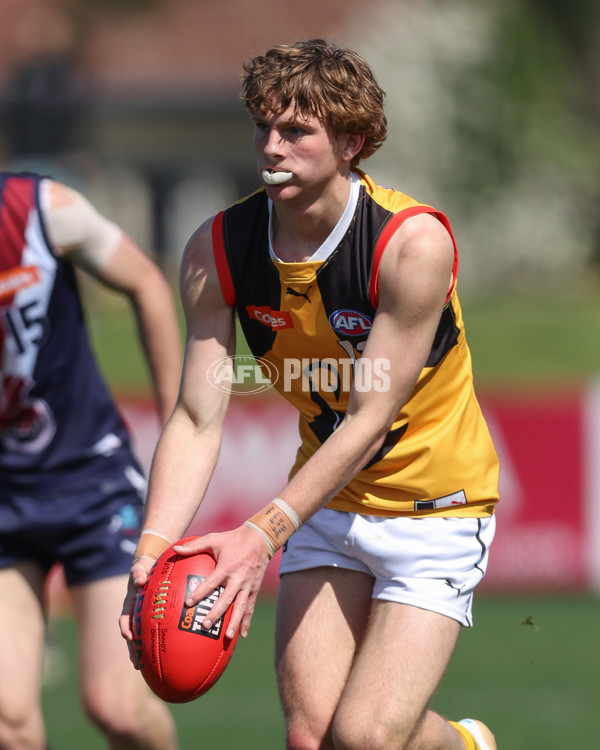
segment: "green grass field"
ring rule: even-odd
[[[493,595],[483,592],[474,604],[475,628],[463,631],[453,661],[434,702],[435,709],[455,720],[468,715],[486,720],[495,730],[500,750],[566,750],[595,747],[599,673],[597,634],[600,630],[600,599],[587,595]],[[275,685],[272,661],[274,606],[272,598],[261,598],[248,639],[240,642],[226,673],[211,691],[192,703],[172,706],[178,730],[181,749],[211,747],[221,750],[280,750],[284,747],[282,722]],[[65,649],[64,673],[45,687],[43,697],[50,742],[58,750],[99,750],[104,746],[99,734],[84,720],[79,709],[74,657],[75,631],[71,619],[59,621],[58,641]],[[531,617],[535,625],[524,624]]]

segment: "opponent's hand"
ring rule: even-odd
[[[242,638],[247,636],[255,606],[256,600],[270,557],[267,546],[256,532],[243,525],[233,530],[221,533],[212,533],[192,540],[182,545],[174,545],[174,551],[181,555],[190,555],[209,551],[216,560],[216,568],[189,596],[185,604],[191,607],[208,596],[221,585],[224,589],[203,623],[204,628],[209,629],[213,623],[223,616],[233,602],[232,614],[226,636],[232,638],[239,627]]]
[[[132,622],[135,603],[138,591],[145,583],[152,567],[156,561],[152,558],[146,555],[142,555],[134,560],[131,569],[126,594],[119,619],[119,626],[122,637],[126,640],[128,645],[130,658],[135,668],[139,669],[133,649],[133,635]]]

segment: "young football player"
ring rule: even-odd
[[[228,395],[210,384],[215,364],[235,354],[235,312],[253,353],[278,374],[275,386],[299,411],[301,444],[287,485],[239,529],[201,537],[177,549],[186,555],[211,550],[218,566],[189,598],[190,607],[222,584],[224,591],[203,625],[208,628],[234,602],[230,630],[247,634],[268,559],[283,545],[276,631],[276,665],[289,749],[496,750],[494,736],[481,720],[448,721],[428,706],[448,665],[461,628],[472,626],[472,592],[484,576],[495,527],[494,507],[498,499],[498,459],[473,388],[471,364],[457,292],[458,251],[445,215],[397,190],[381,187],[358,166],[385,141],[384,94],[364,60],[356,53],[318,39],[276,47],[244,63],[241,97],[254,122],[254,145],[262,188],[203,223],[187,244],[181,270],[181,289],[187,324],[186,355],[179,401],[160,439],[150,479],[149,500],[121,621],[122,634],[130,640],[132,601],[155,558],[171,541],[181,538],[201,502],[218,457]]]
[[[0,427],[0,747],[6,750],[44,750],[46,741],[40,697],[45,625],[45,581],[52,566],[62,564],[79,633],[80,686],[85,711],[114,750],[175,750],[177,745],[172,715],[131,668],[115,623],[140,529],[146,481],[132,451],[130,437],[94,359],[86,328],[75,269],[79,268],[131,301],[151,375],[162,424],[167,420],[177,396],[181,364],[181,340],[171,288],[154,261],[117,226],[101,215],[86,198],[66,185],[35,174],[1,172],[0,177],[0,331],[1,350]]]

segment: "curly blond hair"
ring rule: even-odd
[[[356,52],[338,47],[320,38],[297,42],[294,46],[279,45],[245,62],[242,75],[241,98],[246,108],[252,113],[271,111],[278,114],[284,111],[293,103],[295,115],[302,117],[317,117],[329,125],[335,133],[365,134],[364,148],[353,158],[353,166],[372,155],[382,144],[387,134],[387,122],[383,107],[385,93],[377,83],[369,66]]]

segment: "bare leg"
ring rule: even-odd
[[[41,672],[45,630],[43,606],[44,572],[32,562],[22,562],[13,567],[0,570],[0,745],[3,750],[44,750],[46,743],[41,707]]]
[[[362,573],[353,573],[333,568],[320,568],[309,571],[282,576],[278,602],[276,652],[277,672],[280,695],[287,725],[287,748],[332,748],[331,727],[333,718],[353,661],[357,646],[362,639],[371,603],[372,577]]]
[[[177,750],[174,722],[168,707],[151,693],[139,672],[130,663],[127,647],[120,634],[117,623],[127,582],[127,576],[118,576],[75,587],[71,590],[76,617],[80,631],[80,654],[82,699],[87,714],[106,736],[111,750]]]
[[[278,606],[277,631],[277,670],[280,693],[287,724],[287,748],[296,750],[465,750],[464,740],[447,721],[427,708],[451,657],[461,626],[452,619],[418,608],[395,603],[371,600],[372,579],[368,575],[334,568],[320,568],[283,576]]]
[[[417,750],[465,750],[464,742],[457,731],[443,718],[431,711],[427,707],[446,669],[455,646],[460,629],[459,622],[429,611],[406,605],[374,600],[368,630],[352,670],[336,714],[334,729],[335,747],[341,750],[353,748],[391,748]]]

